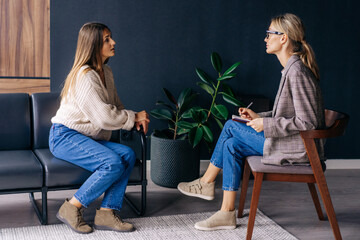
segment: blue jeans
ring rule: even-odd
[[[223,169],[223,184],[222,189],[228,191],[237,191],[240,183],[242,172],[243,159],[248,156],[262,156],[263,152],[264,140],[265,140],[263,132],[258,133],[252,128],[243,123],[240,123],[232,120],[228,120],[225,125],[218,140],[210,161],[216,167]]]
[[[61,159],[69,162],[81,167],[94,173],[83,183],[74,196],[84,207],[88,207],[90,203],[99,197],[105,192],[101,207],[119,210],[121,209],[124,196],[129,177],[135,163],[135,152],[130,148],[121,144],[107,141],[96,141],[80,133],[61,124],[53,124],[50,131],[49,140],[49,144],[50,150],[54,156]]]

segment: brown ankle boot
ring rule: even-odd
[[[93,232],[93,228],[88,225],[83,219],[82,212],[83,212],[83,208],[80,209],[73,205],[69,203],[68,199],[66,199],[64,203],[60,208],[56,216],[61,221],[67,225],[73,230],[78,233],[85,234]]]
[[[109,230],[121,232],[127,232],[134,231],[134,228],[132,224],[122,221],[119,216],[117,216],[113,210],[96,210],[95,220],[94,221],[94,225],[95,229],[100,230]]]

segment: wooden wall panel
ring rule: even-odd
[[[9,77],[24,78],[50,78],[50,0],[0,0],[0,78]],[[30,81],[27,79],[21,82],[19,79],[8,79],[0,82],[10,84],[5,86],[0,85],[1,91],[9,86],[15,86],[15,84],[25,84],[24,86],[17,86],[16,89],[21,89],[25,90],[25,85],[29,88],[30,93],[33,87],[38,87],[38,81]],[[50,79],[46,80],[40,80],[43,82],[47,81],[50,85]],[[35,86],[30,86],[32,82]]]
[[[50,92],[50,83],[49,79],[0,79],[0,93],[28,93],[30,94],[38,92]]]

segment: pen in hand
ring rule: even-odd
[[[252,102],[245,108],[247,109],[254,103]],[[242,117],[242,114],[240,112],[240,117]]]
[[[248,109],[253,103],[252,101],[246,108]]]

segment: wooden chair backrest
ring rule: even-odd
[[[331,110],[326,109],[325,112],[325,119],[326,129],[317,130],[301,131],[300,133],[303,138],[330,138],[340,136],[344,134],[347,125],[349,120],[349,116],[347,114],[338,112]]]

